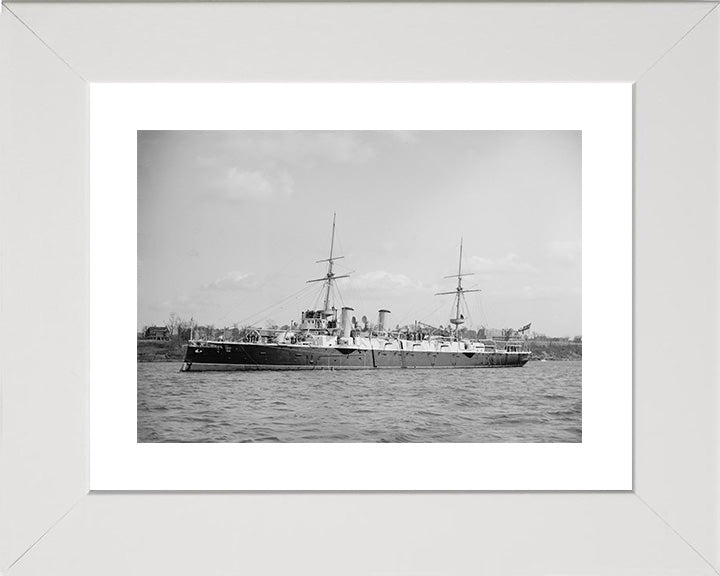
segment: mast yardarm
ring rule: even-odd
[[[461,314],[461,299],[467,307],[464,295],[465,293],[474,292],[480,292],[480,289],[465,289],[462,285],[462,277],[474,275],[473,273],[462,273],[462,266],[463,240],[461,237],[458,271],[456,275],[445,276],[445,278],[457,278],[457,286],[454,291],[437,293],[435,295],[455,295],[454,299],[455,317],[450,319],[450,321],[456,328],[456,339],[459,339],[459,325],[464,324],[464,318]]]
[[[323,278],[308,280],[307,283],[320,282],[326,282],[323,312],[331,313],[330,304],[330,300],[333,282],[338,279],[350,277],[348,274],[336,276],[333,271],[333,265],[334,261],[344,258],[344,256],[334,256],[334,243],[336,219],[336,212],[333,215],[333,220],[329,258],[316,261],[316,263],[328,262],[327,274]]]

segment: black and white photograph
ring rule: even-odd
[[[137,441],[141,443],[230,443],[253,442],[320,443],[582,443],[582,132],[577,130],[521,131],[222,131],[137,131]]]

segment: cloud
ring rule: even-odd
[[[210,137],[204,133],[192,136],[176,156],[175,161],[183,165],[178,174],[184,185],[188,185],[209,196],[226,201],[269,201],[288,198],[295,193],[295,176],[301,178],[308,170],[313,171],[321,166],[336,165],[363,165],[377,156],[377,150],[360,133],[337,131],[282,131],[276,132],[226,131]]]
[[[538,301],[565,301],[571,298],[575,298],[581,296],[580,290],[569,286],[524,286],[518,289],[517,296],[525,300]]]
[[[293,180],[286,172],[280,172],[273,175],[257,170],[245,170],[234,167],[225,169],[224,175],[213,188],[221,196],[227,199],[234,200],[252,199],[257,200],[265,200],[278,197],[287,197],[293,194]]]
[[[206,291],[241,291],[252,290],[258,287],[258,281],[254,273],[250,272],[232,271],[201,288]]]
[[[363,138],[361,133],[341,131],[281,131],[275,132],[229,131],[209,139],[202,133],[199,140],[191,142],[197,147],[202,146],[201,151],[194,153],[190,160],[197,168],[214,170],[232,165],[240,158],[247,166],[283,168],[314,166],[318,164],[364,164],[377,156],[377,150]]]
[[[536,273],[537,269],[533,266],[521,260],[519,256],[513,253],[510,253],[506,255],[498,258],[488,258],[477,256],[473,256],[467,259],[466,264],[467,270],[472,272],[483,273],[508,274],[511,273]]]
[[[261,283],[255,274],[251,272],[231,271],[213,281],[191,290],[177,290],[169,298],[151,303],[147,306],[152,311],[166,314],[172,312],[178,313],[183,318],[193,315],[197,318],[205,315],[211,311],[216,311],[218,304],[222,303],[223,294],[230,294],[234,292],[248,292],[253,291],[260,287]]]
[[[376,156],[376,152],[374,148],[365,142],[356,134],[349,132],[302,131],[304,132],[287,132],[277,135],[260,137],[254,145],[255,149],[266,160],[271,158],[280,161],[296,164],[314,163],[319,160],[340,164],[358,164],[367,162]]]
[[[148,308],[156,312],[160,312],[164,314],[175,313],[186,319],[201,310],[206,309],[208,305],[212,303],[212,297],[211,293],[201,289],[192,291],[178,290],[168,298],[163,300],[154,302],[149,304]]]
[[[425,289],[424,285],[419,281],[414,280],[405,275],[392,273],[381,270],[369,272],[354,277],[352,284],[355,289],[368,292],[387,292],[398,291],[421,290]]]

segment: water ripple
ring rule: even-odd
[[[582,442],[581,362],[531,362],[521,369],[487,369],[448,371],[415,370],[340,372],[180,373],[178,363],[138,363],[138,442],[534,442]]]

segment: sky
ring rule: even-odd
[[[374,322],[379,308],[389,308],[391,326],[421,321],[433,325],[448,325],[453,296],[434,296],[436,292],[454,290],[456,280],[442,277],[457,273],[460,240],[464,244],[463,271],[475,274],[464,279],[464,287],[482,290],[468,295],[465,313],[470,327],[517,328],[532,322],[532,331],[553,336],[581,336],[581,131],[138,131],[138,330],[147,325],[163,325],[171,313],[213,326],[286,324],[299,319],[301,310],[323,306],[318,298],[322,283],[305,283],[325,275],[327,264],[315,262],[329,256],[333,212],[337,215],[335,254],[345,256],[335,264],[335,273],[351,275],[336,282],[335,306],[352,306],[358,319],[364,314]]]

